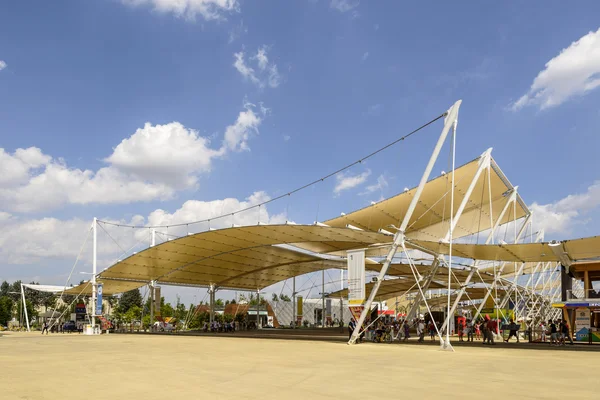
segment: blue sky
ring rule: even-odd
[[[393,1],[307,0],[290,1],[198,0],[110,0],[41,2],[24,0],[3,5],[0,14],[0,187],[0,279],[34,279],[59,285],[66,279],[92,217],[149,224],[198,219],[282,194],[359,158],[441,114],[457,99],[463,99],[458,128],[457,163],[467,162],[493,146],[493,156],[536,214],[538,224],[547,230],[546,239],[579,237],[598,234],[600,196],[599,157],[600,90],[596,89],[600,68],[599,3],[581,1],[576,8],[559,1],[486,3],[460,2],[444,8],[437,2],[406,3]],[[340,176],[267,208],[270,223],[288,219],[305,223],[338,215],[416,185],[441,123]],[[105,262],[116,255],[108,240],[100,258]],[[448,168],[448,152],[444,152],[434,174]],[[344,177],[361,183],[336,191]],[[89,256],[84,255],[80,269],[89,269]],[[116,232],[126,245],[135,238]]]

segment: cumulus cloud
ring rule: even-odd
[[[600,86],[600,29],[595,32],[590,32],[564,49],[555,57],[546,63],[545,68],[535,78],[528,92],[517,100],[511,107],[514,112],[528,105],[534,105],[543,110],[563,103],[571,98],[584,95]]]
[[[340,12],[344,13],[350,11],[359,6],[360,2],[359,0],[331,0],[330,5],[331,8],[335,9]]]
[[[37,263],[50,263],[59,260],[75,260],[91,226],[91,221],[77,218],[67,219],[49,218],[31,219],[12,216],[8,213],[0,212],[0,264],[17,265]],[[133,224],[141,226],[177,224],[206,219],[232,213],[261,203],[271,198],[264,191],[257,191],[243,200],[228,198],[220,200],[206,201],[188,200],[178,209],[172,212],[159,209],[153,211],[146,217],[137,215],[127,220],[103,219],[113,223]],[[109,266],[118,259],[147,248],[150,242],[150,229],[134,229],[102,224],[98,231],[98,248],[99,270]],[[210,228],[221,228],[230,227],[234,224],[239,225],[272,224],[285,223],[283,214],[271,215],[265,205],[245,212],[211,221]],[[162,228],[158,228],[157,244],[173,236],[181,236],[207,230],[208,222],[189,226]],[[82,263],[89,265],[91,261],[91,239],[83,250]]]
[[[7,67],[7,63],[5,61],[1,60],[0,61],[0,71],[6,68]]]
[[[130,6],[151,6],[155,11],[165,13],[171,13],[176,16],[193,20],[198,15],[207,20],[217,20],[224,19],[226,14],[235,11],[239,11],[239,4],[238,0],[122,0],[123,3]]]
[[[600,181],[596,181],[583,193],[569,195],[562,199],[554,203],[544,204],[533,203],[530,208],[533,212],[533,216],[536,227],[543,229],[546,233],[551,234],[555,233],[560,234],[569,234],[574,227],[578,225],[586,222],[586,217],[589,212],[600,207]]]
[[[368,170],[358,175],[351,175],[347,173],[341,173],[336,176],[336,185],[334,189],[334,194],[338,195],[343,191],[351,189],[363,184],[370,175],[372,171]]]
[[[233,151],[249,150],[248,141],[252,134],[257,132],[263,118],[255,113],[251,104],[245,104],[245,110],[239,113],[236,121],[225,129],[223,143],[218,147],[212,147],[209,139],[201,136],[195,130],[186,128],[179,121],[161,125],[146,124],[127,139],[123,140],[105,160],[108,165],[95,171],[69,167],[65,161],[45,154],[38,148],[17,149],[12,155],[0,147],[0,202],[3,211],[32,212],[55,208],[65,204],[111,204],[170,199],[180,190],[197,187],[199,174],[210,172],[214,159]],[[261,105],[261,113],[265,115],[265,108]]]
[[[226,128],[224,140],[224,148],[234,151],[245,151],[249,150],[247,142],[252,132],[258,132],[258,127],[261,122],[261,118],[255,114],[251,107],[247,106],[246,110],[239,113],[238,117],[235,123]],[[261,106],[261,110],[263,114],[267,112],[266,109]]]
[[[260,88],[268,87],[275,88],[279,86],[281,82],[281,77],[277,65],[269,60],[268,54],[269,48],[263,44],[254,55],[249,58],[248,63],[246,60],[246,55],[244,51],[234,53],[234,58],[235,60],[233,65],[242,76]],[[249,64],[254,62],[256,69]]]

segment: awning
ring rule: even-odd
[[[478,244],[469,244],[453,243],[453,255],[457,257],[481,260],[527,262],[557,262],[561,261],[552,249],[550,243],[503,244],[492,245]],[[567,240],[560,242],[563,246],[564,250],[564,255],[573,261],[592,259],[600,257],[600,236],[595,236],[586,238],[571,240]],[[411,240],[407,243],[409,247],[417,249],[425,249],[432,252],[445,255],[449,254],[449,244],[445,243],[417,240]]]
[[[333,252],[364,248],[380,243],[388,243],[393,239],[380,233],[359,231],[346,228],[336,228],[313,225],[262,225],[230,228],[204,232],[172,240],[137,253],[110,267],[99,275],[101,280],[146,283],[152,280],[166,284],[179,284],[197,286],[208,286],[212,284],[217,287],[245,290],[257,290],[299,275],[331,268],[346,268],[346,260],[341,257],[322,257],[317,254],[300,251],[278,245],[297,245],[310,244],[325,252]]]
[[[486,172],[481,174],[476,182],[471,198],[458,221],[453,233],[455,239],[490,229],[490,203],[492,220],[496,221],[509,199],[514,188],[492,158],[490,178]],[[437,241],[444,238],[449,228],[450,193],[452,186],[452,173],[448,173],[426,183],[416,208],[406,230],[407,237],[412,239]],[[324,222],[331,227],[345,227],[349,224],[367,231],[377,231],[382,228],[388,230],[390,225],[398,226],[417,190],[417,187],[362,209]],[[481,157],[455,169],[455,180],[454,203],[455,211],[465,196],[467,189],[475,177]],[[499,224],[503,224],[528,216],[529,209],[517,194],[517,207],[510,207]]]

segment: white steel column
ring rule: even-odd
[[[94,329],[95,325],[96,306],[97,296],[96,276],[97,272],[97,218],[94,216],[92,228],[93,232],[93,246],[92,269],[92,276],[91,280],[92,288],[92,302],[91,321],[92,329]]]
[[[485,304],[485,303],[491,294],[491,292],[497,288],[497,284],[501,276],[506,265],[511,262],[503,262],[501,266],[494,276],[494,280],[491,285],[488,289],[481,303],[478,307],[473,317],[474,321],[478,317]],[[526,229],[530,220],[530,214],[523,224],[516,237],[515,238],[514,243],[517,243],[520,239],[522,235],[526,232]],[[515,200],[516,198],[516,189],[515,191]],[[496,299],[494,299],[494,303],[496,303]]]
[[[457,308],[460,301],[466,290],[467,286],[471,281],[477,269],[479,261],[475,260],[472,264],[469,274],[462,285],[452,306],[448,313],[444,322],[442,326],[441,331],[443,331],[449,323],[450,320]],[[509,207],[512,201],[516,201],[516,196],[517,192],[515,187],[509,199],[505,205],[499,216],[496,221],[492,224],[492,228],[486,240],[485,244],[489,244],[493,240],[495,231],[498,227],[505,214]],[[524,226],[527,224],[525,222]],[[491,208],[491,201],[490,206]]]
[[[21,287],[22,303],[23,305],[25,318],[26,322],[27,332],[30,332],[30,327],[29,322],[27,309],[26,304],[26,299],[25,297],[23,284],[21,282]]]
[[[294,330],[296,327],[296,310],[297,306],[296,301],[296,280],[295,276],[291,279],[293,279],[292,288],[292,315],[293,317],[292,324]]]
[[[322,293],[321,291],[322,297],[322,328],[326,327],[325,326],[325,293],[324,289],[325,281],[325,270],[322,270]]]
[[[210,284],[209,291],[209,303],[210,313],[209,322],[212,324],[214,321],[214,313],[215,293],[215,286],[214,284]]]
[[[478,169],[473,177],[460,205],[456,212],[453,215],[453,207],[451,207],[452,220],[449,228],[445,236],[442,241],[446,243],[450,240],[453,231],[461,217],[463,212],[471,197],[473,191],[483,171],[490,168],[491,162],[491,154],[492,148],[490,148],[483,153],[482,153],[478,162]],[[437,272],[441,263],[438,256],[436,258],[432,264],[431,272],[427,279],[423,288],[423,293],[426,293],[429,289],[430,284]],[[423,300],[420,291],[417,295],[416,299],[407,315],[408,320],[412,319],[421,301]],[[454,182],[452,183],[452,190],[454,190]],[[452,171],[453,177],[453,182],[454,180],[454,171]],[[449,276],[451,272],[449,268]],[[448,288],[448,292],[450,292],[450,288]]]
[[[155,304],[155,282],[151,281],[149,284],[150,298],[150,324],[149,329],[152,333],[154,326]],[[156,231],[153,227],[151,230],[151,247],[154,247],[156,244]]]
[[[348,343],[353,345],[359,337],[362,326],[365,321],[366,317],[370,312],[370,308],[374,300],[387,272],[395,254],[399,247],[403,245],[405,238],[404,234],[410,220],[433,168],[445,141],[449,131],[454,125],[457,120],[459,107],[462,101],[459,100],[447,111],[443,129],[438,140],[424,172],[418,187],[406,213],[404,216],[401,226],[395,234],[393,242],[373,288],[366,302],[363,310],[352,335]]]

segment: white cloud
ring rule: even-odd
[[[277,65],[274,63],[269,63],[268,52],[268,47],[264,45],[259,48],[254,56],[250,57],[250,61],[255,63],[258,71],[246,62],[244,50],[233,54],[235,59],[233,66],[243,77],[259,87],[263,88],[268,85],[269,87],[274,88],[278,87],[281,82],[281,77]]]
[[[366,61],[369,56],[369,52],[365,52],[362,57],[362,61]]]
[[[33,212],[60,207],[65,204],[111,204],[170,199],[180,190],[197,187],[198,175],[210,171],[214,159],[233,151],[249,150],[248,141],[252,133],[257,133],[263,118],[254,113],[252,104],[246,104],[244,111],[240,112],[234,124],[226,128],[222,145],[216,148],[211,147],[209,139],[198,135],[197,131],[186,128],[178,122],[154,126],[148,123],[128,138],[123,140],[105,160],[108,165],[95,171],[72,168],[62,159],[54,159],[37,148],[17,149],[12,155],[0,147],[0,201],[2,211]],[[263,116],[266,109],[261,105]]]
[[[336,176],[336,185],[334,189],[334,194],[339,195],[342,191],[351,189],[360,185],[364,183],[371,173],[372,171],[368,170],[358,175],[352,175],[345,173],[341,173]]]
[[[595,32],[590,32],[564,49],[555,57],[546,63],[545,69],[540,72],[534,80],[529,91],[511,106],[512,110],[516,111],[528,105],[537,105],[541,110],[559,105],[573,97],[583,95],[600,86],[600,29]]]
[[[584,224],[586,216],[589,212],[600,207],[600,181],[596,181],[593,185],[589,186],[584,193],[570,195],[554,203],[546,204],[533,203],[530,208],[533,212],[533,218],[537,229],[544,229],[545,233],[551,234],[555,233],[564,234],[569,234],[574,227],[580,224]]]
[[[360,1],[358,0],[331,0],[330,5],[330,7],[335,9],[341,12],[347,12],[352,10],[357,7],[360,3]]]
[[[365,195],[373,193],[379,191],[381,191],[388,187],[388,183],[384,175],[382,174],[377,178],[377,182],[373,185],[369,185],[366,187],[364,192],[360,193],[361,195]]]
[[[267,50],[266,46],[263,46],[258,49],[257,53],[253,58],[257,61],[259,69],[261,70],[265,70],[269,62],[267,54]]]
[[[14,217],[7,213],[0,213],[0,263],[12,265],[31,264],[47,264],[61,260],[70,260],[60,268],[65,273],[77,256],[91,225],[91,221],[77,218],[65,220],[53,218],[29,219]],[[128,220],[119,220],[103,219],[115,223],[133,224],[143,226],[176,224],[216,217],[256,205],[270,199],[265,192],[257,191],[243,201],[233,198],[210,201],[189,200],[172,213],[158,208],[149,214],[147,218],[137,215]],[[104,269],[119,258],[129,254],[124,254],[122,250],[139,251],[149,246],[149,230],[118,227],[104,224],[98,230],[98,248],[99,270]],[[211,221],[210,228],[220,228],[229,227],[233,224],[240,225],[255,225],[259,222],[271,224],[286,223],[282,214],[270,215],[265,205],[240,214]],[[180,227],[158,228],[157,243],[161,242],[169,235],[183,236],[190,232],[200,232],[208,229],[208,223]],[[82,263],[89,265],[91,260],[91,236],[81,256]],[[113,238],[119,245],[115,244]]]
[[[7,67],[7,63],[5,61],[1,60],[0,61],[0,71],[6,68]]]
[[[165,13],[172,13],[176,16],[194,20],[197,15],[199,15],[206,20],[217,20],[224,19],[225,14],[230,12],[239,11],[239,4],[238,0],[121,0],[124,4],[132,6],[152,6],[155,11]]]
[[[242,51],[234,54],[235,61],[233,65],[242,76],[246,79],[248,79],[255,84],[262,87],[262,82],[256,77],[254,69],[246,64],[244,58],[244,52]]]
[[[196,174],[200,172],[206,172],[210,170],[213,158],[223,155],[223,149],[214,149],[210,147],[210,139],[200,136],[196,130],[185,128],[179,121],[163,125],[153,125],[147,123],[130,137],[122,141],[114,150],[112,155],[104,160],[123,172],[130,173],[143,180],[161,182],[174,187],[190,187],[196,184]]]
[[[227,127],[225,132],[224,145],[228,149],[234,151],[245,151],[249,150],[247,142],[252,132],[258,132],[258,127],[261,122],[261,118],[257,116],[249,105],[248,105],[245,111],[240,112],[236,121],[234,124]],[[261,110],[263,109],[261,105]]]
[[[289,135],[283,135],[284,142],[285,140],[286,142],[290,140],[291,138],[291,136]]]

